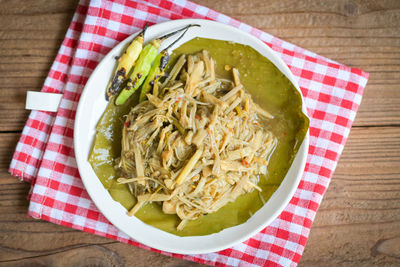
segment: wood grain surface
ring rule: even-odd
[[[258,0],[199,0],[198,3],[207,6],[259,28],[283,39],[347,65],[360,68],[370,73],[370,78],[354,125],[335,173],[317,214],[300,266],[400,266],[400,0],[319,0],[272,0],[268,1]],[[28,114],[24,109],[26,90],[40,90],[72,17],[77,1],[47,0],[0,1],[0,139],[0,242],[0,265],[11,266],[198,266],[198,264],[164,256],[90,234],[26,217],[28,202],[26,198],[30,186],[10,176],[7,172],[12,153]]]

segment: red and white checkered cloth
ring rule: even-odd
[[[314,217],[329,183],[355,118],[368,78],[368,74],[358,69],[350,68],[286,42],[234,19],[202,6],[183,0],[160,0],[140,1],[119,0],[115,1],[97,0],[90,1],[82,0],[79,4],[67,33],[42,89],[43,92],[63,93],[63,97],[57,113],[32,111],[24,128],[9,169],[11,174],[32,184],[28,214],[33,217],[107,237],[150,250],[155,250],[136,242],[110,224],[98,210],[88,195],[81,181],[74,156],[73,143],[73,128],[76,109],[82,90],[90,75],[100,60],[118,43],[144,26],[147,21],[153,24],[173,19],[190,18],[204,18],[232,25],[252,34],[265,42],[282,57],[297,79],[305,98],[305,102],[310,118],[310,147],[304,174],[296,193],[280,216],[269,226],[248,240],[231,248],[214,253],[197,255],[181,255],[157,251],[163,254],[212,265],[241,266],[270,264],[287,266],[296,265],[299,261],[304,249]]]

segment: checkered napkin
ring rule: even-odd
[[[67,33],[42,89],[43,92],[63,93],[63,97],[58,112],[54,113],[37,111],[32,111],[23,130],[9,169],[10,173],[32,184],[30,195],[29,216],[107,237],[150,250],[157,251],[133,240],[110,224],[98,210],[88,195],[79,176],[73,149],[73,128],[76,109],[82,91],[90,75],[100,60],[118,43],[144,26],[147,21],[153,24],[173,19],[190,18],[205,18],[234,26],[252,34],[267,43],[287,64],[297,79],[305,98],[305,102],[310,118],[310,142],[308,158],[303,177],[293,198],[279,217],[263,230],[248,240],[231,248],[214,253],[194,255],[181,255],[158,251],[163,254],[212,265],[264,265],[268,264],[288,266],[297,264],[302,254],[317,210],[329,183],[355,118],[368,78],[368,74],[358,69],[350,68],[286,42],[234,19],[202,6],[183,0],[118,1],[82,0],[79,4]]]

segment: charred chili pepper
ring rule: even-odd
[[[116,70],[110,81],[106,91],[106,100],[108,100],[120,90],[121,85],[127,78],[127,76],[132,67],[133,67],[141,52],[143,47],[144,37],[148,24],[147,22],[143,30],[133,39],[122,56],[118,60],[118,65]]]

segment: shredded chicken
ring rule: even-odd
[[[154,201],[162,203],[163,211],[168,214],[177,214],[182,221],[177,227],[180,231],[188,222],[206,214],[215,212],[229,202],[233,201],[240,195],[257,190],[263,190],[257,185],[260,175],[266,174],[268,161],[278,140],[262,126],[261,115],[264,119],[273,119],[272,115],[255,104],[241,83],[238,69],[232,68],[232,80],[220,79],[215,74],[215,62],[206,50],[194,55],[182,55],[172,69],[172,73],[162,84],[158,84],[157,90],[147,96],[148,100],[141,103],[133,108],[126,118],[123,131],[121,157],[116,168],[121,170],[121,176],[116,182],[127,184],[138,202],[127,214],[132,215],[148,202]]]

